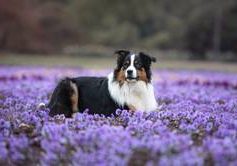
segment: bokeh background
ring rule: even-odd
[[[113,51],[117,49],[128,49],[147,52],[152,55],[158,57],[158,67],[193,67],[231,70],[235,70],[235,61],[237,61],[237,0],[181,0],[177,1],[171,0],[99,0],[4,0],[0,0],[0,64],[13,64],[62,65],[94,67],[107,67],[114,58]]]

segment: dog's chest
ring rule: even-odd
[[[146,108],[147,102],[146,104],[145,96],[147,96],[147,91],[143,85],[138,83],[134,83],[136,84],[126,84],[122,87],[121,88],[121,93],[124,94],[123,97],[125,101],[125,104],[134,106],[137,110],[145,110]]]
[[[132,106],[136,108],[136,110],[149,111],[155,110],[157,106],[155,99],[152,85],[146,83],[142,81],[138,81],[134,83],[125,83],[121,86],[120,86],[116,84],[113,85],[113,88],[109,89],[111,90],[111,95],[116,102],[121,105],[128,105]]]

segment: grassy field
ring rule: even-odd
[[[53,56],[25,55],[3,54],[0,54],[0,65],[18,65],[41,66],[47,66],[52,67],[57,66],[80,67],[91,69],[113,68],[114,67],[116,62],[115,57],[103,57],[69,56],[65,56],[67,55],[61,56]],[[214,70],[218,71],[237,72],[237,63],[220,62],[200,61],[177,60],[165,60],[161,59],[160,61],[158,58],[158,62],[153,65],[154,68],[165,69],[177,69],[200,70]]]

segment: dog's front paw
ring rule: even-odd
[[[132,105],[128,105],[129,111],[135,112],[136,110],[136,108]]]

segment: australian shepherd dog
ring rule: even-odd
[[[115,113],[117,109],[125,109],[134,111],[138,110],[143,111],[153,111],[157,109],[157,103],[155,99],[154,91],[153,87],[151,83],[151,64],[156,61],[156,59],[142,52],[138,53],[137,54],[126,50],[121,50],[114,52],[117,56],[117,65],[113,72],[106,77],[86,77],[66,78],[60,81],[56,87],[49,102],[48,106],[50,110],[49,115],[53,116],[59,114],[63,114],[67,117],[71,117],[73,113],[82,112],[87,109],[89,110],[88,112],[92,114],[101,114],[108,116]]]

